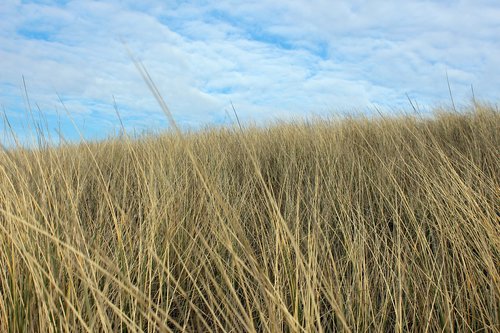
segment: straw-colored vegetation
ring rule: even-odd
[[[181,332],[281,332],[500,331],[500,225],[499,221],[500,175],[500,113],[493,107],[475,105],[464,112],[442,111],[429,118],[414,116],[342,119],[278,125],[269,128],[217,129],[181,136],[174,134],[129,139],[125,137],[99,142],[29,150],[20,148],[0,151],[0,332]]]

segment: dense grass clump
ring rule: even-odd
[[[215,129],[181,136],[172,134],[28,150],[19,148],[0,152],[0,332],[92,332],[101,331],[142,332],[215,331],[219,332],[408,331],[500,331],[500,199],[500,113],[492,107],[476,106],[465,112],[439,111],[431,119],[410,116],[367,119],[362,117],[280,125],[267,128]]]

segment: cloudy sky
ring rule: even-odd
[[[231,123],[231,100],[235,106],[242,121],[263,123],[277,119],[289,119],[349,111],[368,112],[376,107],[384,110],[409,109],[407,95],[424,110],[430,106],[449,104],[448,77],[456,104],[467,104],[471,99],[471,84],[477,98],[497,103],[500,91],[500,1],[335,1],[331,0],[211,1],[146,0],[141,1],[30,1],[0,0],[0,107],[20,137],[30,131],[25,125],[30,106],[37,118],[40,109],[50,131],[58,129],[69,139],[79,138],[72,120],[86,138],[101,138],[118,129],[119,125],[114,109],[114,100],[128,130],[149,130],[168,126],[165,118],[127,53],[123,41],[148,70],[182,128],[197,128],[207,125]],[[5,130],[5,120],[1,120],[0,141]],[[25,97],[23,76],[29,100]]]

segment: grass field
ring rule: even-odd
[[[436,111],[433,117],[414,115],[369,118],[361,117],[276,125],[268,128],[216,129],[184,135],[174,133],[136,138],[123,137],[96,143],[65,144],[28,150],[20,148],[0,151],[0,332],[335,332],[442,332],[500,332],[500,112],[492,106],[476,105],[458,113],[452,110]]]

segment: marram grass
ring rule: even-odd
[[[81,144],[29,150],[19,148],[0,152],[0,332],[388,332],[395,331],[432,332],[500,332],[500,150],[500,113],[492,107],[476,105],[465,112],[442,111],[429,118],[406,116],[369,119],[364,117],[279,125],[267,128],[217,129],[181,136],[173,134]]]

